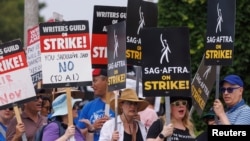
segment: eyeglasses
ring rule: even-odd
[[[180,100],[170,103],[175,106],[180,106],[181,105],[186,106],[187,104],[187,100]]]
[[[223,88],[220,88],[221,93],[225,93],[227,91],[229,93],[233,93],[234,90],[239,88],[241,87],[234,87],[236,88],[230,87],[226,88],[222,87]]]
[[[123,103],[130,106],[132,105],[137,106],[138,103],[136,102],[128,101],[124,101]]]
[[[6,110],[14,111],[13,110],[13,108],[6,108]]]

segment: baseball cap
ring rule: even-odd
[[[204,121],[204,122],[208,124],[208,121],[215,120],[215,117],[216,115],[213,109],[214,108],[209,108],[211,109],[200,118]]]
[[[51,116],[52,117],[64,115],[68,114],[67,101],[67,97],[65,93],[63,94],[62,94],[55,99],[52,103],[52,106],[53,112]],[[71,100],[72,108],[73,106],[77,101],[81,101],[81,99],[75,99],[71,97]]]
[[[202,119],[206,119],[212,117],[214,118],[215,114],[214,110],[211,108],[210,109],[210,110],[202,116]]]
[[[107,76],[107,70],[105,69],[94,69],[92,73],[93,76],[99,76],[100,75]]]
[[[245,86],[244,85],[244,84],[241,78],[237,75],[229,75],[225,77],[220,83],[221,87],[225,81],[226,82],[227,82],[233,85],[239,85],[241,87]]]

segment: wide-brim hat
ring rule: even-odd
[[[147,101],[139,99],[137,95],[136,91],[130,88],[126,88],[128,89],[124,89],[121,93],[120,97],[118,99],[118,114],[121,114],[122,113],[121,108],[121,103],[124,101],[130,101],[139,103],[137,105],[137,111],[140,112],[138,111],[142,111],[150,104]],[[112,99],[110,103],[110,106],[113,111],[115,111],[115,99]]]
[[[188,106],[187,104],[189,111],[192,106],[192,98],[189,96],[171,96],[170,99],[170,103],[172,103],[179,100],[187,100],[188,104]]]
[[[52,102],[52,106],[53,112],[51,116],[52,117],[66,115],[68,114],[67,102],[67,98],[66,94],[62,94],[60,95]],[[71,100],[72,108],[76,102],[81,101],[83,100],[79,99],[75,99],[71,97]]]

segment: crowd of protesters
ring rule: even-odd
[[[166,115],[159,116],[154,109],[154,97],[140,98],[133,88],[126,88],[120,91],[117,100],[117,108],[115,105],[115,92],[107,92],[108,83],[107,70],[103,69],[94,69],[92,86],[94,99],[88,101],[71,97],[73,124],[69,125],[67,98],[65,91],[56,95],[47,95],[39,94],[31,101],[27,102],[20,106],[20,116],[22,122],[18,122],[15,116],[12,108],[8,108],[0,110],[0,141],[22,141],[24,136],[29,141],[33,141],[39,128],[46,125],[43,132],[42,140],[47,140],[66,141],[73,137],[78,141],[122,141],[126,140],[137,141],[165,141],[169,137],[173,141],[202,141],[207,140],[207,130],[200,134],[196,138],[194,125],[190,113],[190,109],[192,105],[192,97],[170,97],[170,123],[166,123]],[[223,125],[250,125],[250,119],[248,115],[250,112],[250,108],[245,102],[243,98],[244,86],[243,80],[237,75],[227,75],[220,83],[220,90],[223,100],[215,99],[210,111],[201,118],[208,125],[214,125],[218,124]],[[61,126],[64,131],[62,135],[59,134]],[[106,98],[109,94],[109,99]],[[215,121],[216,117],[219,120]]]

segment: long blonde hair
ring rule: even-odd
[[[190,112],[188,108],[187,109],[183,119],[182,120],[183,124],[188,130],[190,135],[195,138],[196,137],[194,132],[195,130],[194,125],[192,121],[192,119],[189,115]],[[166,116],[165,115],[160,117],[160,119],[165,122],[162,123],[166,123]],[[175,124],[176,121],[172,118],[171,119],[171,123]]]

